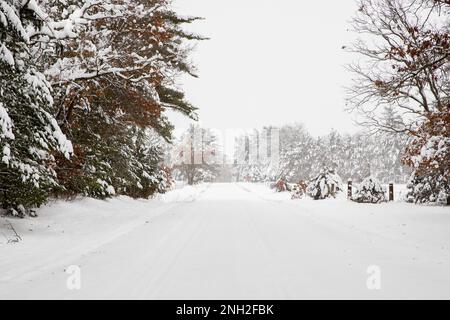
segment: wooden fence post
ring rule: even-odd
[[[393,183],[389,183],[389,201],[394,201],[394,187]]]
[[[348,180],[348,199],[351,199],[352,197],[352,180]]]

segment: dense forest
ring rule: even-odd
[[[237,180],[258,182],[263,181],[275,181],[283,177],[294,184],[303,179],[307,181],[315,177],[325,167],[334,168],[342,179],[360,182],[367,177],[372,176],[384,183],[394,182],[399,183],[406,183],[411,173],[410,169],[402,163],[403,150],[407,144],[407,137],[400,134],[395,135],[382,133],[372,135],[362,132],[354,134],[341,134],[336,131],[331,131],[327,136],[314,137],[300,124],[282,126],[281,128],[268,128],[261,130],[256,130],[251,134],[237,138],[236,153],[236,159],[239,159],[234,167],[235,176]],[[259,151],[259,147],[265,137],[275,130],[279,130],[279,161],[270,156],[270,147]],[[255,153],[251,149],[251,145],[255,146]]]

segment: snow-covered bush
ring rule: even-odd
[[[379,203],[387,201],[386,196],[386,191],[378,180],[372,177],[367,177],[369,178],[365,178],[357,188],[356,192],[353,195],[351,199],[353,201],[363,203]]]
[[[307,185],[303,180],[298,183],[293,185],[291,196],[291,199],[301,199],[306,195]]]
[[[271,188],[276,190],[276,192],[279,192],[292,191],[294,186],[293,184],[287,182],[286,178],[282,177],[275,182],[276,183],[271,184]]]
[[[315,179],[311,180],[308,186],[307,190],[307,194],[316,200],[320,199],[324,199],[330,197],[335,197],[337,192],[343,191],[343,185],[341,179],[334,169],[332,169],[325,167],[319,175]]]

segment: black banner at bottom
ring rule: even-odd
[[[304,319],[327,317],[331,318],[340,317],[360,319],[371,318],[383,319],[387,317],[398,316],[402,318],[409,314],[416,316],[425,316],[429,319],[432,315],[449,310],[450,305],[449,301],[355,301],[346,300],[342,301],[329,300],[325,301],[307,300],[303,301],[293,300],[253,300],[249,301],[239,300],[232,301],[206,300],[191,300],[187,301],[167,300],[134,301],[129,300],[92,300],[88,301],[0,301],[1,310],[16,310],[23,318],[28,313],[33,316],[45,309],[45,318],[58,318],[65,317],[82,319],[86,318],[111,316],[115,318],[134,319],[132,318],[147,319],[245,319]]]

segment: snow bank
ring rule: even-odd
[[[17,219],[13,218],[0,218],[0,282],[32,275],[59,266],[63,266],[78,257],[92,251],[122,236],[164,213],[180,202],[191,202],[206,189],[208,185],[197,185],[199,186],[180,188],[158,196],[150,200],[136,200],[123,196],[106,200],[98,200],[90,198],[78,199],[70,202],[62,201],[54,201],[38,210],[38,218]],[[9,224],[10,222],[22,240],[16,243],[10,243],[14,238]]]
[[[154,198],[165,203],[172,202],[178,202],[193,201],[201,195],[209,186],[209,184],[198,184],[200,185],[191,186],[187,185],[183,186],[178,185],[174,189],[169,192],[165,194],[159,194]]]

